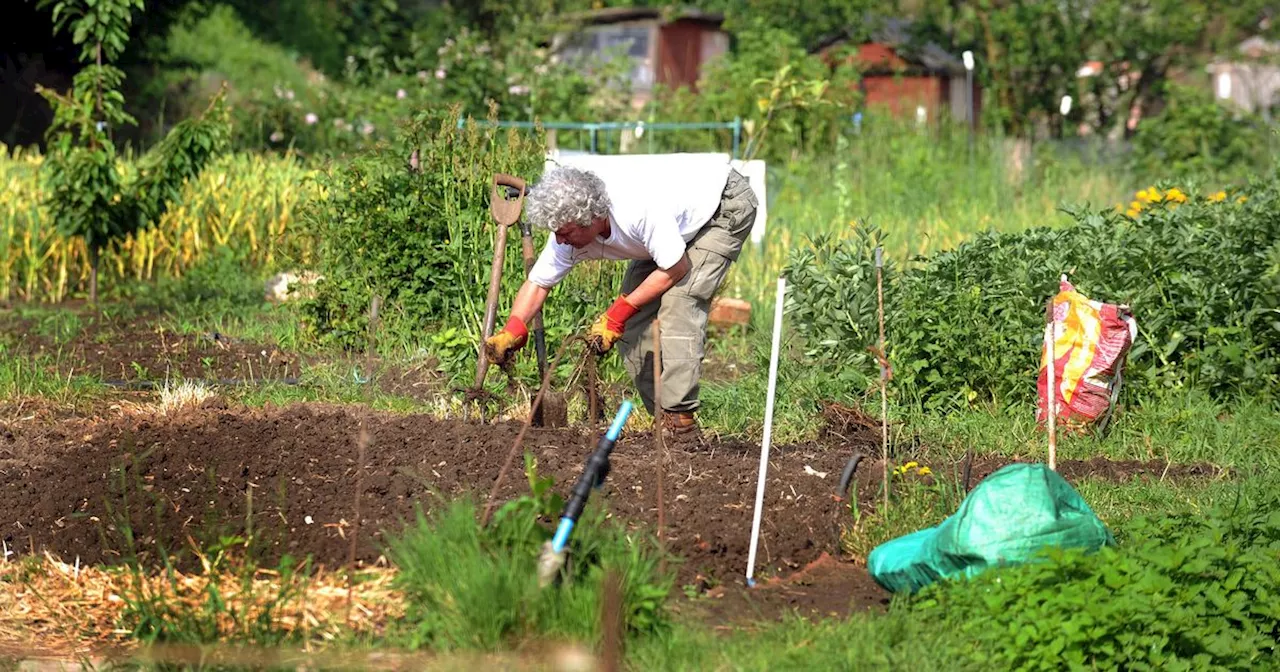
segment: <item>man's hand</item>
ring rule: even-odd
[[[514,355],[528,341],[528,330],[523,321],[512,315],[501,330],[486,340],[484,349],[486,356],[491,363],[503,366],[507,364]]]
[[[627,301],[626,296],[622,295],[593,323],[586,338],[588,346],[599,355],[608,351],[622,336],[625,329],[625,323],[638,312],[638,308]]]

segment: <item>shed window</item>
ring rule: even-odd
[[[607,60],[619,56],[630,59],[632,63],[631,74],[631,83],[634,90],[648,90],[653,86],[654,70],[651,55],[651,42],[652,26],[645,24],[589,26],[571,37],[561,52],[568,61],[581,63],[592,59]]]

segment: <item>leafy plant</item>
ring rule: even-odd
[[[971,581],[948,582],[926,589],[910,607],[918,616],[955,631],[977,645],[967,650],[973,665],[1014,669],[1256,669],[1273,659],[1280,636],[1280,610],[1272,597],[1280,586],[1280,570],[1274,561],[1280,546],[1280,517],[1272,500],[1239,511],[1235,506],[1134,520],[1118,548],[1107,547],[1094,554],[1059,550],[1046,551],[1043,561],[1018,568],[990,571]]]
[[[1276,258],[1280,221],[1268,208],[1278,195],[1274,176],[1240,194],[1191,197],[1166,185],[1146,191],[1149,203],[1128,217],[1116,212],[1066,208],[1073,221],[1060,229],[1043,227],[1012,234],[985,233],[951,250],[928,257],[888,280],[886,302],[890,356],[895,374],[892,387],[905,401],[936,409],[988,402],[1004,405],[1031,401],[1040,352],[1044,301],[1056,292],[1059,275],[1066,272],[1081,291],[1092,298],[1131,305],[1140,329],[1126,367],[1126,391],[1135,396],[1188,386],[1222,396],[1242,394],[1271,398],[1280,378],[1280,330]],[[832,244],[825,239],[792,250],[788,276],[797,279],[790,305],[813,353],[844,366],[868,368],[861,353],[874,342],[874,284],[867,279],[873,236],[861,233]]]
[[[102,251],[112,243],[156,221],[187,179],[192,179],[225,144],[228,133],[221,96],[216,97],[204,115],[183,121],[155,148],[141,159],[133,175],[121,175],[110,129],[135,121],[123,110],[124,100],[120,90],[125,74],[104,62],[114,60],[124,49],[133,10],[142,10],[142,0],[44,0],[40,7],[51,7],[55,33],[70,29],[73,42],[81,47],[82,71],[75,76],[71,90],[65,96],[43,88],[38,89],[54,109],[55,117],[47,133],[52,151],[43,167],[47,177],[47,205],[51,219],[61,234],[83,238],[90,261],[90,301],[97,304],[98,270]]]
[[[1265,131],[1257,127],[1255,120],[1235,115],[1225,106],[1215,101],[1209,93],[1187,87],[1172,85],[1168,87],[1167,106],[1160,115],[1145,121],[1134,136],[1134,160],[1142,169],[1159,170],[1170,176],[1227,173],[1233,171],[1243,172],[1258,167],[1261,159],[1259,150],[1266,147]]]
[[[622,608],[626,631],[632,636],[665,631],[667,624],[664,603],[675,576],[659,572],[659,550],[650,538],[632,536],[608,519],[600,506],[594,506],[579,520],[569,546],[570,560],[562,584],[545,589],[538,588],[535,565],[543,543],[551,537],[548,520],[559,513],[560,502],[551,479],[538,476],[534,460],[525,458],[531,493],[503,505],[487,528],[477,527],[475,505],[469,500],[454,501],[429,516],[419,511],[416,522],[389,543],[389,556],[401,570],[397,582],[408,598],[404,637],[411,646],[445,650],[460,648],[490,649],[534,636],[549,635],[588,639],[599,638],[599,612],[605,574],[615,570],[622,578]]]

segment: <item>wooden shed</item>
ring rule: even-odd
[[[867,108],[885,110],[894,116],[913,117],[922,106],[929,121],[935,120],[948,113],[958,123],[970,122],[968,100],[966,96],[966,71],[960,58],[932,42],[917,43],[911,39],[910,23],[899,20],[888,20],[873,34],[871,40],[850,49],[848,32],[834,35],[815,46],[812,51],[821,55],[833,66],[841,54],[846,62],[854,61],[862,75],[859,85]],[[974,118],[980,118],[980,92],[975,82],[973,94]]]
[[[665,8],[624,7],[598,10],[574,15],[577,31],[558,40],[556,51],[557,57],[567,59],[602,58],[620,50],[633,62],[631,82],[635,105],[639,107],[648,101],[656,84],[671,89],[684,87],[695,90],[705,63],[729,50],[729,35],[722,30],[723,16],[702,11]]]

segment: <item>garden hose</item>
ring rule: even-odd
[[[602,436],[595,449],[588,459],[582,473],[576,483],[564,508],[554,537],[544,547],[538,563],[538,578],[540,586],[545,587],[551,583],[563,567],[566,559],[565,549],[575,525],[584,510],[592,490],[599,488],[607,477],[610,470],[609,458],[624,425],[633,408],[631,400],[624,400],[607,432]]]

